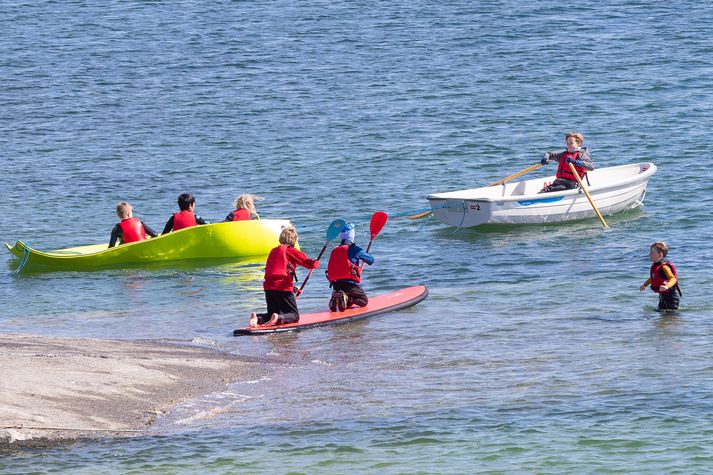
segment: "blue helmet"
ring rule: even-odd
[[[340,233],[339,236],[341,240],[346,240],[351,242],[355,242],[355,230],[354,226],[351,222],[347,222]]]

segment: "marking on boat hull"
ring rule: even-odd
[[[548,198],[532,200],[521,201],[517,201],[517,205],[518,204],[522,206],[528,206],[533,204],[544,203],[551,203],[559,201],[563,199],[565,197],[554,197],[552,198]]]

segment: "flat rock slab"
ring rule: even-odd
[[[162,414],[178,403],[223,389],[231,381],[255,378],[259,365],[242,361],[236,356],[214,350],[158,342],[56,338],[12,334],[0,336],[0,448],[55,445],[64,441],[78,438],[140,435]]]

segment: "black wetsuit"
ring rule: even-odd
[[[174,219],[174,215],[173,214],[167,222],[161,234],[165,234],[173,230]],[[198,216],[195,216],[196,224],[198,225],[202,225],[209,224],[209,223],[205,221],[202,217]]]

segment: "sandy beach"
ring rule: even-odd
[[[28,335],[0,334],[0,449],[49,446],[80,438],[137,436],[145,432],[159,416],[181,402],[225,388],[230,381],[258,377],[259,365],[243,361],[232,355],[213,350],[158,342],[53,338]]]

